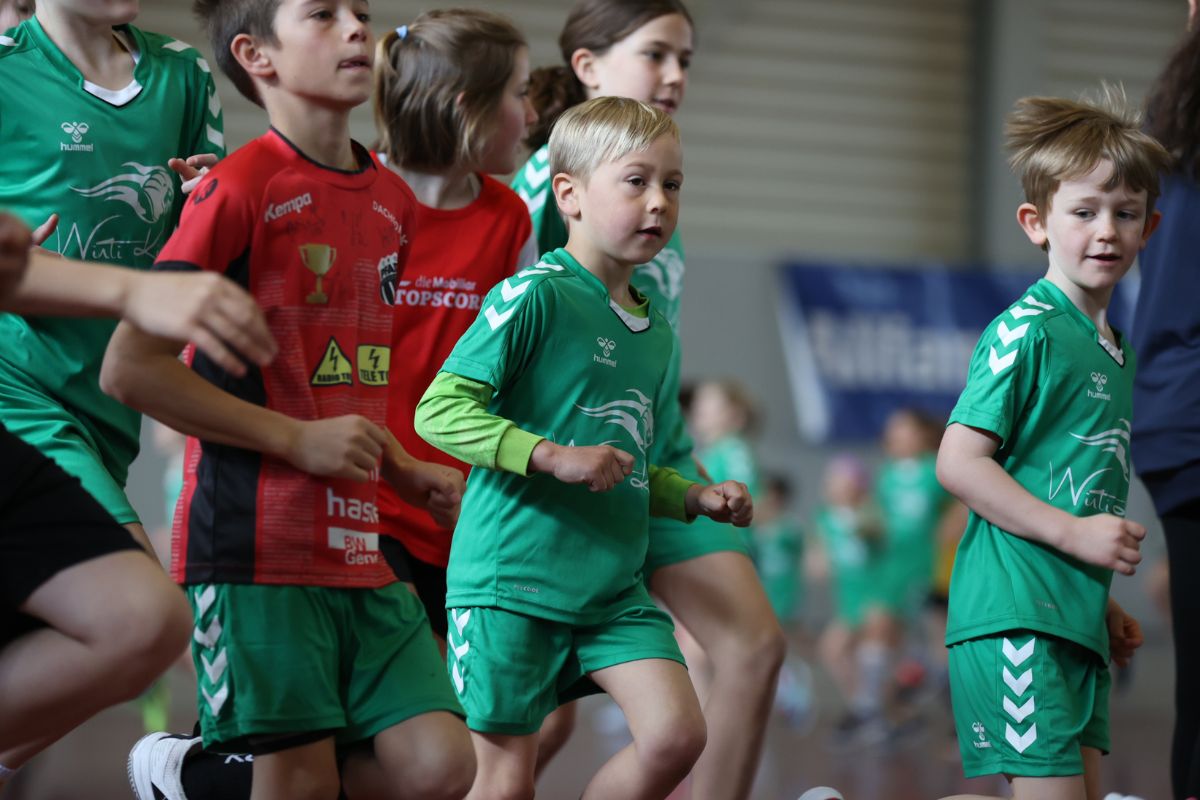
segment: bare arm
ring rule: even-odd
[[[942,485],[976,513],[1008,533],[1049,546],[1083,561],[1127,574],[1133,574],[1140,559],[1140,541],[1145,535],[1144,526],[1109,514],[1077,517],[1037,499],[1013,479],[994,458],[999,443],[994,434],[953,422],[947,429],[938,455],[937,476]]]
[[[72,261],[35,249],[30,251],[28,268],[5,305],[15,313],[31,315],[120,317],[151,333],[180,341],[190,341],[225,369],[239,376],[246,370],[238,355],[258,365],[269,363],[277,349],[264,318],[252,296],[227,278],[214,273],[150,272],[92,262]]]
[[[115,398],[181,432],[207,441],[244,448],[281,458],[300,470],[313,474],[367,480],[389,442],[388,433],[362,416],[353,415],[310,421],[300,421],[236,397],[214,386],[178,360],[179,346],[170,340],[152,336],[122,321],[110,341],[101,373],[101,388]]]

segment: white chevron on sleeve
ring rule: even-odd
[[[1009,329],[1005,322],[1001,321],[997,328],[997,334],[1005,347],[1009,346],[1015,341],[1023,337],[1029,328],[1029,323],[1024,323],[1013,329]]]
[[[509,280],[505,279],[501,286],[501,296],[505,303],[510,302],[523,294],[528,288],[530,284],[528,281],[514,285],[510,284]]]
[[[1000,356],[994,346],[991,346],[989,356],[989,366],[994,375],[998,374],[1002,371],[1012,366],[1019,352],[1015,350],[1004,355]]]
[[[1015,306],[1010,309],[1011,316],[1015,319],[1020,319],[1026,317],[1042,315],[1043,311],[1039,309],[1032,309],[1019,306]]]
[[[1037,300],[1028,295],[1021,301],[1028,305],[1038,307],[1045,310],[1053,310],[1055,306],[1044,303]]]
[[[550,177],[550,169],[548,163],[539,169],[532,160],[526,166],[524,173],[525,181],[533,188],[538,187],[545,183]]]
[[[493,331],[504,325],[513,315],[515,309],[509,309],[501,313],[497,312],[494,306],[488,306],[485,310],[484,315],[490,326]]]

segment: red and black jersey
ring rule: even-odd
[[[416,224],[421,234],[414,239],[406,266],[396,289],[397,324],[393,349],[404,356],[404,378],[394,382],[388,426],[407,451],[416,458],[453,466],[466,473],[470,468],[424,441],[414,431],[413,420],[417,404],[457,342],[478,315],[482,298],[496,284],[527,264],[517,264],[523,247],[530,241],[532,229],[527,207],[510,188],[486,176],[479,175],[482,185],[477,199],[461,209],[445,210],[417,205]],[[409,552],[424,562],[444,567],[449,559],[451,532],[439,527],[425,510],[402,503],[390,488],[381,484],[379,498],[383,531],[401,540]]]
[[[406,260],[416,201],[402,180],[377,165],[366,150],[355,144],[361,170],[350,172],[324,167],[308,159],[274,129],[219,163],[195,189],[184,210],[180,227],[160,253],[156,268],[218,270],[251,291],[261,307],[281,351],[270,365],[235,378],[198,351],[187,354],[191,367],[209,381],[240,398],[304,421],[356,413],[386,425],[390,392],[397,387],[389,375],[393,350],[395,281]],[[380,587],[396,580],[379,553],[378,479],[363,483],[309,475],[274,457],[235,447],[190,439],[185,462],[185,483],[173,530],[172,577],[185,584],[212,582],[307,585],[338,587]]]

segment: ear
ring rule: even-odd
[[[581,213],[578,180],[567,173],[557,173],[552,180],[552,189],[560,212],[569,219],[578,219]]]
[[[252,77],[267,79],[275,76],[275,71],[269,57],[252,36],[243,33],[234,37],[230,44],[230,51],[240,66]]]
[[[454,103],[457,109],[461,112],[464,103],[465,97],[465,91],[461,91],[454,96]]]
[[[1159,225],[1162,219],[1162,211],[1155,210],[1146,223],[1142,236],[1141,243],[1141,247],[1144,247],[1151,236]]]
[[[573,52],[569,63],[576,76],[585,87],[594,90],[599,89],[600,84],[597,72],[597,57],[590,49],[580,48]]]
[[[1034,204],[1026,202],[1021,204],[1017,210],[1017,221],[1032,243],[1039,247],[1045,247],[1048,238],[1040,212]]]

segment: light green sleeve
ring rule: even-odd
[[[691,486],[697,483],[687,479],[674,469],[650,465],[650,514],[655,517],[665,517],[691,523],[693,518],[688,515],[686,509],[686,495]]]
[[[528,465],[533,449],[544,438],[520,429],[513,422],[486,411],[494,391],[490,385],[447,372],[439,372],[419,402],[415,413],[414,424],[416,432],[426,441],[461,461],[476,466],[528,475]]]

